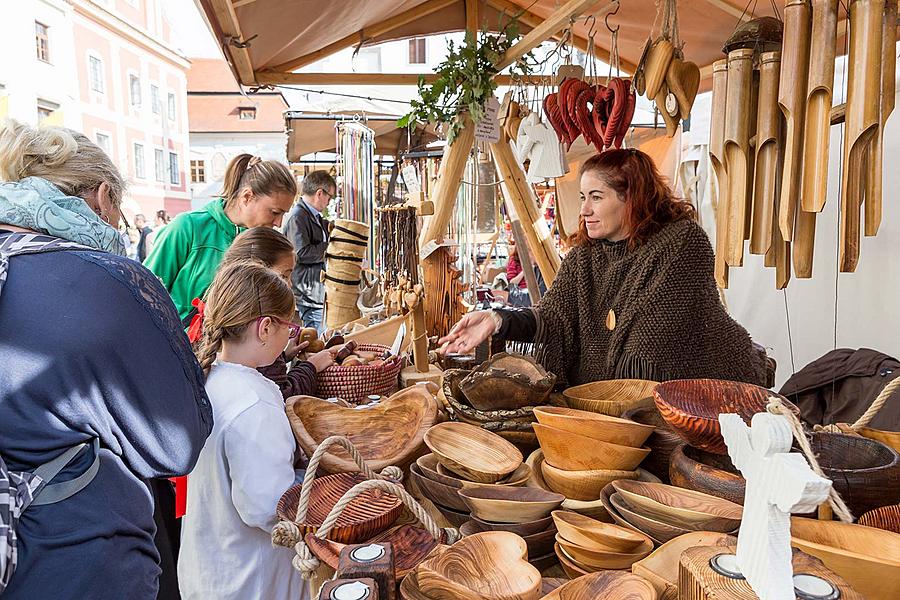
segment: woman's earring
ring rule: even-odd
[[[110,225],[111,225],[110,221],[108,216],[104,215],[100,215],[101,220]]]

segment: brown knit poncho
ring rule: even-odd
[[[714,254],[708,238],[700,226],[691,219],[668,224],[639,247],[628,249],[626,242],[598,242],[573,249],[565,258],[550,290],[533,310],[537,323],[537,357],[548,370],[569,386],[604,379],[637,378],[659,381],[686,378],[712,378],[766,385],[765,356],[754,347],[746,330],[729,316],[720,301],[714,278]],[[606,325],[610,309],[615,313],[615,327],[610,331]]]

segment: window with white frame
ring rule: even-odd
[[[155,179],[159,182],[165,182],[165,176],[166,168],[164,151],[161,149],[155,149],[154,153],[155,163]]]
[[[426,64],[427,60],[426,53],[426,38],[415,38],[409,40],[409,47],[408,64]]]
[[[150,88],[151,94],[151,107],[154,114],[161,114],[161,103],[158,86],[151,84]]]
[[[178,154],[173,152],[169,152],[169,180],[171,184],[176,185],[180,184],[180,171],[178,158]]]
[[[107,155],[111,155],[111,143],[110,136],[106,134],[102,133],[96,133],[96,143]]]
[[[142,98],[141,81],[138,75],[132,74],[129,77],[130,100],[132,107],[140,107],[142,103]]]
[[[89,58],[89,72],[90,86],[92,90],[100,93],[104,93],[104,83],[103,62],[99,57],[91,55]]]
[[[205,160],[190,160],[191,180],[192,183],[206,183],[205,174]]]
[[[35,21],[36,51],[38,59],[44,62],[50,63],[49,38],[49,27],[42,23]]]
[[[239,120],[256,120],[256,107],[239,107]]]
[[[38,125],[45,119],[50,117],[55,111],[59,109],[60,105],[56,103],[41,99],[37,99],[37,105]],[[0,91],[2,91],[3,87],[0,87]]]
[[[135,178],[146,178],[145,169],[144,145],[140,143],[133,143],[134,168]]]
[[[168,118],[171,120],[175,120],[176,116],[176,101],[174,93],[169,93],[167,98],[168,110]]]

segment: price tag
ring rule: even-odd
[[[458,242],[452,240],[443,242],[439,242],[436,240],[431,240],[420,249],[420,260],[424,260],[436,251],[439,247],[450,247],[459,246]]]
[[[475,124],[475,138],[480,141],[485,141],[495,143],[499,141],[500,137],[500,125],[498,115],[500,107],[500,103],[495,97],[491,97],[486,103],[485,108],[485,114],[483,118]]]
[[[401,174],[405,185],[410,195],[415,196],[421,192],[421,188],[417,171],[415,165],[408,165],[401,170]]]

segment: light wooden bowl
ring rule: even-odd
[[[499,436],[474,425],[458,422],[445,422],[433,426],[424,435],[424,441],[442,464],[468,480],[483,483],[493,483],[514,472],[523,461],[522,453],[509,442]]]
[[[557,510],[550,513],[560,534],[570,543],[578,545],[586,549],[611,552],[634,553],[638,547],[649,541],[652,545],[652,540],[645,535],[617,525],[602,522],[571,511]]]
[[[473,516],[472,519],[473,526],[478,528],[479,531],[507,531],[525,537],[544,531],[553,526],[553,520],[550,516],[535,520],[521,523],[496,523],[479,519]]]
[[[858,520],[858,524],[866,526],[885,530],[900,534],[900,505],[893,504],[868,511],[860,516]]]
[[[506,600],[538,600],[542,582],[540,572],[527,562],[527,545],[519,536],[506,532],[481,532],[461,539],[444,552],[421,563],[415,571],[419,589],[427,596],[439,600],[478,600],[483,599]]]
[[[430,453],[418,458],[416,462],[420,472],[423,476],[433,481],[451,487],[462,488],[462,481],[455,475],[451,476],[445,475],[438,471],[440,464],[435,454]]]
[[[533,488],[502,487],[492,488],[476,487],[472,488],[464,488],[458,492],[474,516],[485,521],[504,523],[522,523],[543,518],[560,505],[566,497],[555,493]]]
[[[545,460],[541,467],[544,481],[551,490],[564,495],[570,499],[585,501],[592,501],[597,500],[603,487],[612,481],[618,479],[634,479],[638,477],[638,471],[612,470],[567,470],[556,468]]]
[[[646,425],[629,420],[593,412],[563,407],[547,406],[535,407],[533,412],[540,424],[618,445],[634,447],[640,447],[654,430],[653,426]]]
[[[462,498],[457,494],[459,488],[451,487],[424,477],[419,469],[418,465],[414,463],[410,467],[410,471],[411,477],[416,486],[423,495],[437,505],[438,505],[462,512],[467,512],[468,508]]]
[[[638,576],[624,572],[608,571],[603,571],[586,575],[564,584],[545,596],[541,600],[656,600],[657,597],[652,585],[647,581]]]
[[[460,485],[460,487],[473,486],[505,486],[518,487],[524,485],[531,476],[531,468],[523,462],[510,474],[494,483],[489,484],[470,481],[463,478],[441,463],[437,463],[437,473],[445,478],[454,478]]]
[[[532,557],[540,557],[552,552],[555,538],[557,531],[552,522],[551,522],[546,529],[529,535],[520,536],[526,542],[529,560]],[[459,528],[460,534],[464,537],[485,531],[477,521],[469,520]]]
[[[590,571],[577,564],[572,557],[568,555],[558,542],[554,544],[554,550],[565,574],[571,579],[577,579],[590,573]]]
[[[298,444],[308,456],[312,455],[319,443],[333,435],[345,436],[352,442],[372,470],[379,471],[389,465],[405,466],[421,451],[423,436],[434,423],[437,415],[437,407],[430,393],[421,386],[414,386],[400,391],[372,407],[361,410],[339,406],[321,399],[305,396],[295,396],[287,400],[285,409]],[[358,467],[344,449],[335,447],[325,454],[320,467],[331,473],[359,471]]]
[[[636,512],[619,494],[614,492],[607,498],[615,512],[613,516],[617,523],[626,526],[630,525],[636,530],[644,533],[660,544],[679,536],[693,531],[651,518]]]
[[[691,530],[702,530],[723,532],[732,531],[741,525],[742,507],[736,504],[720,498],[699,492],[662,484],[655,484],[625,480],[619,480],[610,483],[635,512],[647,517]]]
[[[732,545],[736,544],[736,538],[727,534],[710,532],[693,532],[673,539],[660,546],[646,557],[634,563],[631,568],[633,573],[642,577],[649,581],[656,590],[661,600],[678,600],[678,584],[679,564],[681,553],[688,548],[699,546]]]
[[[900,535],[879,529],[833,521],[824,521],[795,517],[791,518],[791,545],[822,560],[827,567],[843,578],[857,591],[869,600],[895,600],[900,597]]]
[[[577,564],[590,570],[607,569],[629,569],[632,564],[648,555],[653,549],[653,542],[649,538],[631,553],[621,553],[587,549],[572,543],[557,532],[556,541]]]
[[[604,414],[618,417],[641,400],[652,396],[652,392],[657,383],[653,381],[630,379],[618,379],[593,382],[569,388],[563,391],[566,402],[571,408]]]
[[[535,423],[533,427],[545,456],[547,462],[560,469],[571,470],[634,470],[651,450],[644,448],[635,448],[608,443],[584,436]]]

